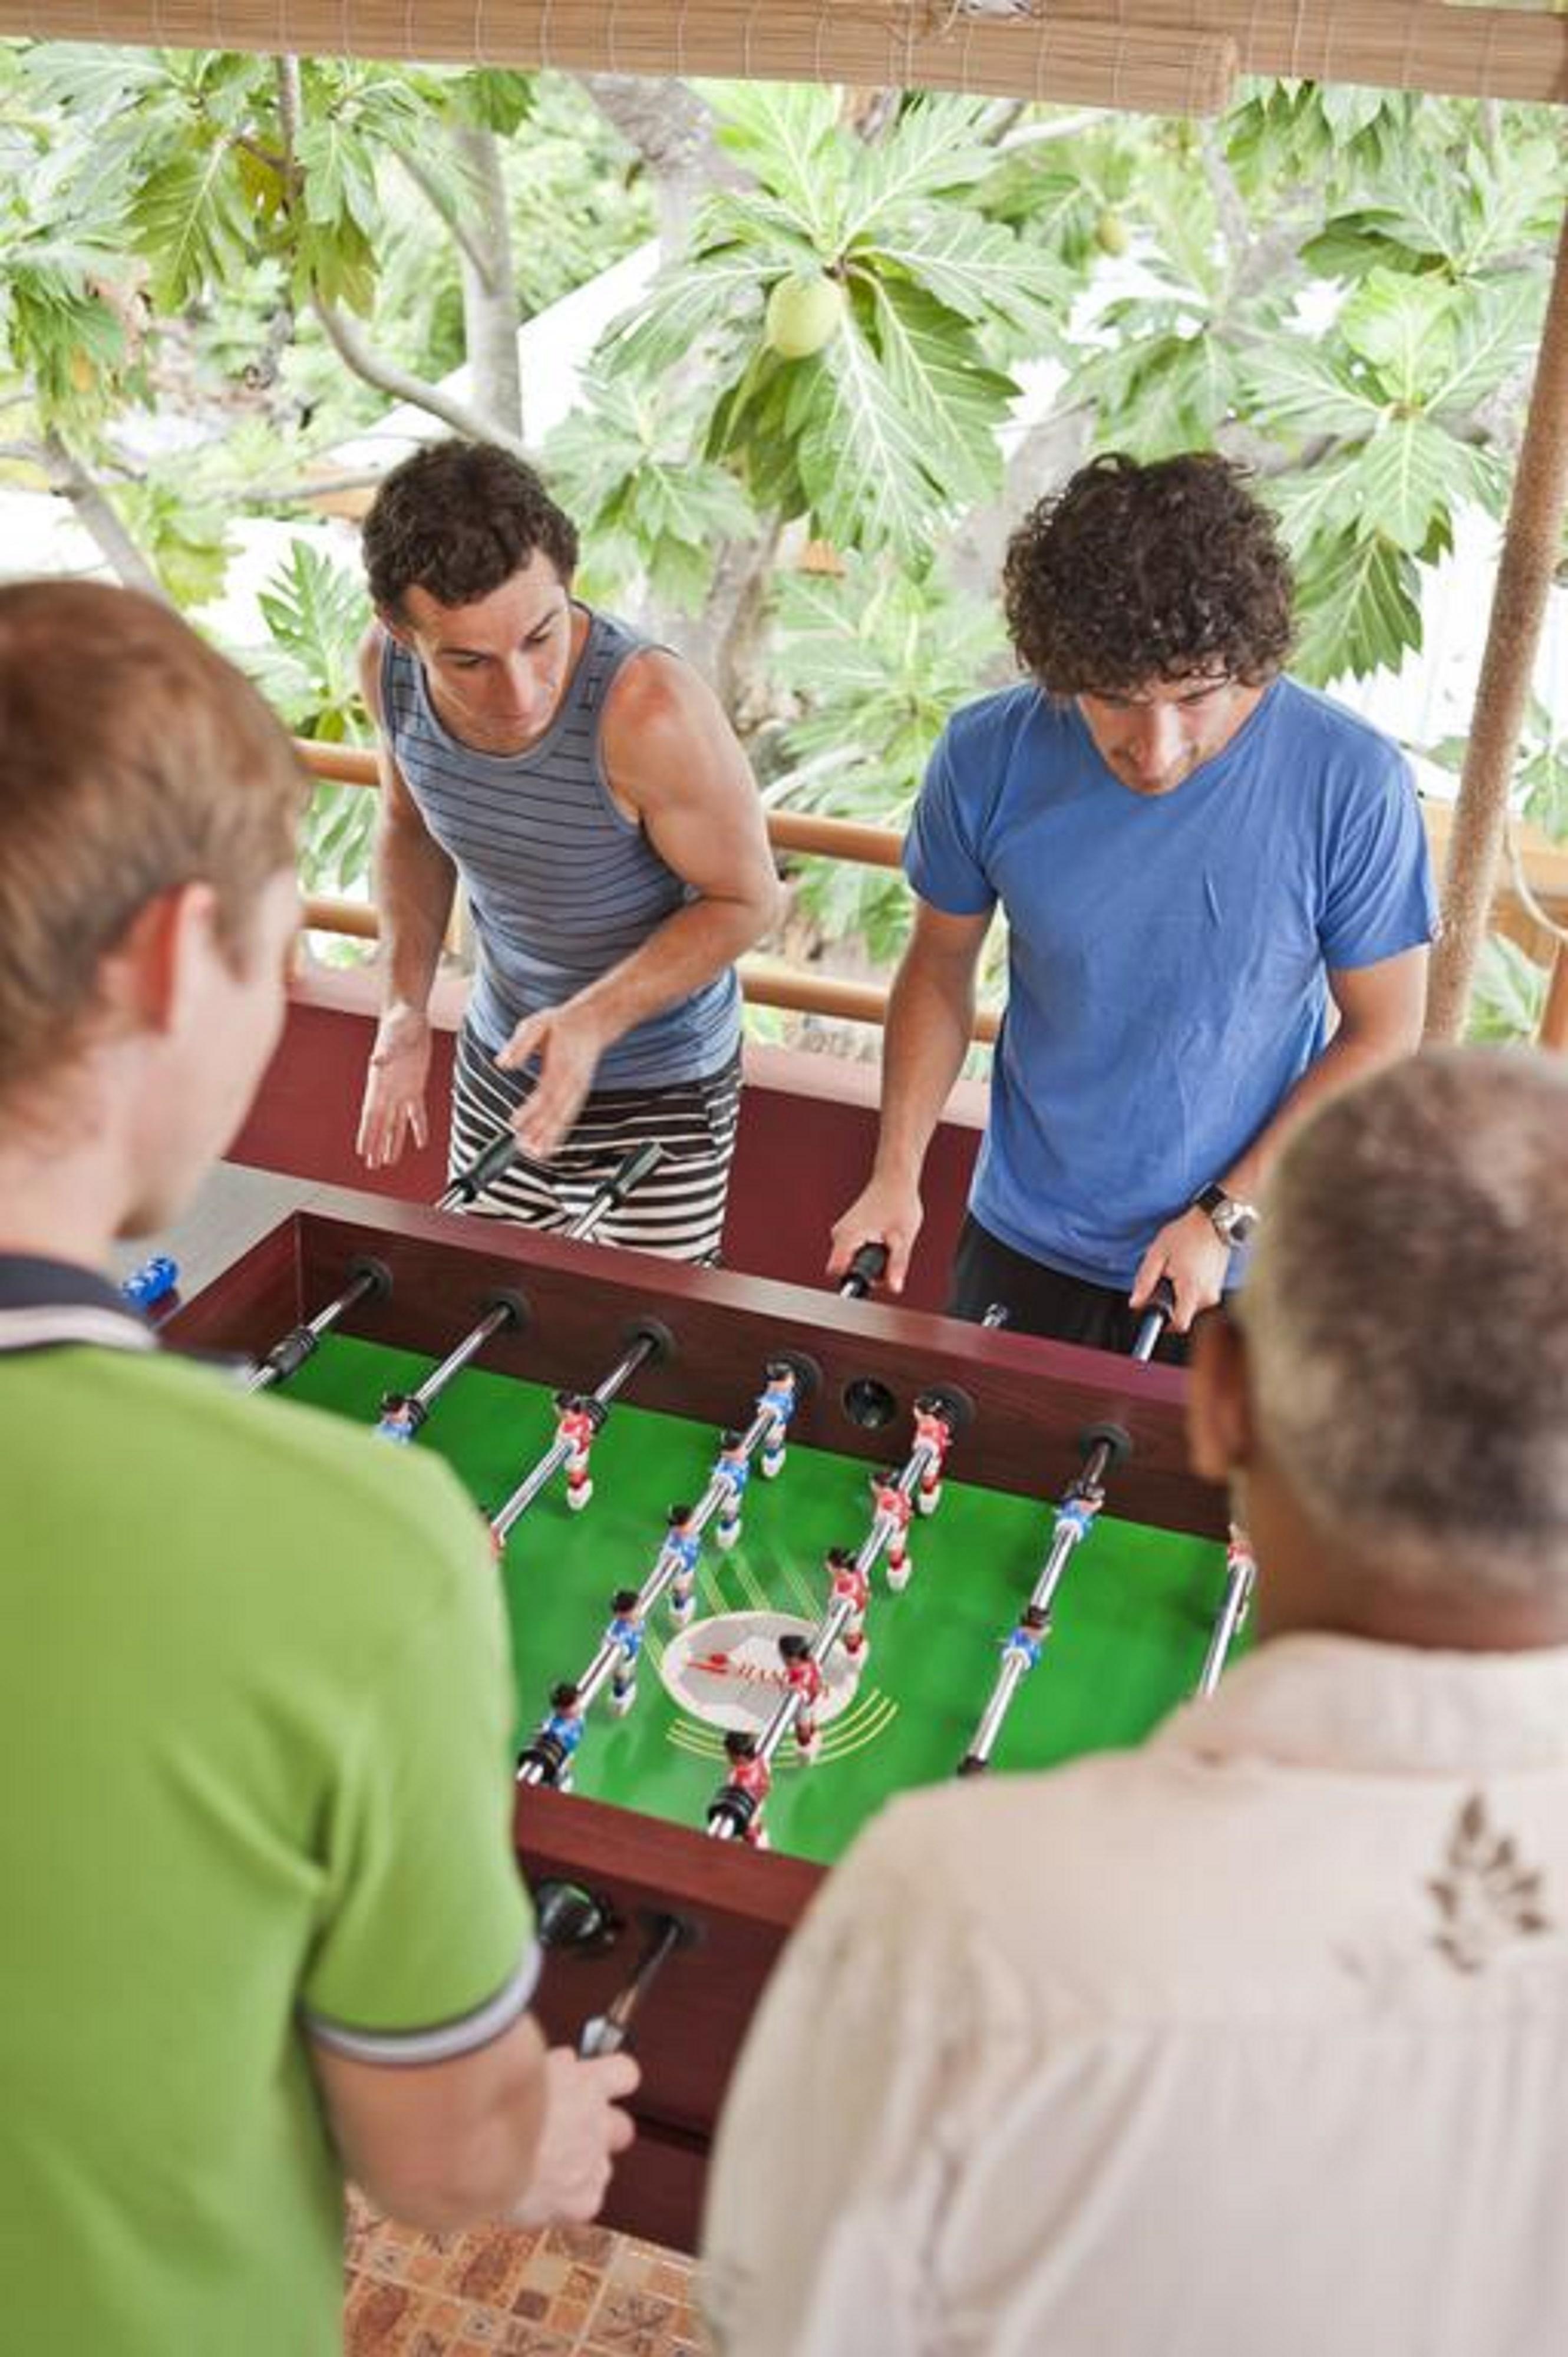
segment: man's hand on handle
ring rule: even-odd
[[[1220,1301],[1230,1256],[1230,1247],[1219,1236],[1206,1211],[1191,1208],[1160,1230],[1141,1261],[1130,1297],[1133,1309],[1146,1308],[1162,1275],[1170,1279],[1176,1305],[1170,1322],[1173,1333],[1187,1333],[1198,1314]]]
[[[597,2214],[609,2182],[614,2158],[633,2142],[635,2126],[621,2105],[635,2091],[641,2077],[638,2063],[626,2050],[586,2061],[568,2048],[553,2048],[545,2056],[545,2112],[528,2190],[511,2212],[509,2223],[534,2227],[551,2223],[587,2223]]]
[[[405,1006],[390,1008],[380,1019],[369,1065],[358,1133],[357,1151],[371,1170],[389,1167],[398,1160],[409,1137],[421,1149],[427,1143],[428,1130],[425,1098],[432,1044],[429,1018],[423,1011]]]
[[[912,1249],[923,1222],[923,1208],[918,1186],[875,1177],[833,1226],[827,1273],[830,1277],[843,1277],[859,1247],[867,1243],[882,1243],[887,1249],[887,1263],[883,1283],[894,1296],[903,1291]]]

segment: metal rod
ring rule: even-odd
[[[503,1542],[513,1526],[573,1454],[573,1442],[558,1436],[490,1519],[489,1528],[497,1540]],[[657,1352],[660,1345],[653,1334],[641,1335],[586,1397],[606,1409],[645,1362]]]
[[[800,1715],[801,1696],[792,1690],[780,1700],[757,1742],[755,1757],[768,1768]],[[853,1616],[854,1608],[847,1598],[832,1605],[816,1626],[808,1648],[809,1657],[820,1666],[827,1660]],[[907,1499],[911,1498],[930,1465],[941,1466],[941,1451],[933,1441],[918,1438],[902,1468],[889,1485]],[[878,1509],[854,1562],[856,1572],[867,1577],[882,1553],[901,1524],[892,1513]],[[738,1829],[727,1807],[720,1807],[715,1797],[706,1812],[705,1829],[709,1837],[725,1842],[738,1837]]]
[[[758,1741],[756,1755],[766,1763],[770,1763],[799,1716],[801,1705],[801,1695],[792,1691],[781,1698]],[[851,1615],[851,1606],[843,1601],[828,1613],[817,1627],[808,1649],[808,1657],[821,1667],[842,1635]]]
[[[620,2051],[628,2043],[632,2023],[650,1986],[667,1961],[687,1940],[687,1928],[678,1917],[665,1915],[656,1919],[650,1942],[630,1976],[612,2000],[605,2014],[588,2020],[580,2033],[577,2050],[581,2057],[591,2059]]]
[[[1158,1281],[1145,1310],[1129,1355],[1137,1362],[1145,1363],[1150,1360],[1175,1310],[1176,1298],[1169,1278],[1162,1276]]]
[[[279,1384],[294,1374],[317,1348],[321,1337],[364,1297],[391,1291],[390,1275],[381,1263],[365,1263],[348,1286],[321,1310],[282,1338],[244,1379],[243,1389],[252,1394]]]
[[[1197,1685],[1194,1688],[1195,1698],[1207,1699],[1215,1692],[1232,1645],[1245,1620],[1256,1581],[1256,1563],[1245,1533],[1233,1524],[1227,1552],[1228,1579]]]
[[[1003,1659],[990,1695],[960,1766],[960,1774],[973,1774],[987,1768],[1018,1687],[1038,1658],[1052,1631],[1051,1609],[1055,1595],[1075,1550],[1091,1532],[1104,1493],[1093,1468],[1103,1469],[1109,1458],[1109,1444],[1099,1440],[1090,1450],[1083,1469],[1057,1511],[1050,1544],[1026,1607],[1004,1645]]]
[[[645,1621],[678,1576],[683,1558],[665,1541],[661,1545],[638,1593],[637,1617]],[[765,1396],[738,1443],[736,1451],[746,1462],[777,1427],[787,1428],[793,1400],[788,1407]],[[611,1677],[624,1650],[618,1643],[602,1641],[583,1676],[576,1681],[579,1706],[585,1717],[590,1705]],[[698,1538],[732,1492],[732,1485],[724,1474],[715,1470],[686,1521],[686,1535]],[[546,1782],[551,1772],[532,1744],[519,1761],[515,1780],[528,1786]]]
[[[609,1178],[598,1186],[584,1209],[568,1222],[564,1233],[575,1240],[588,1240],[606,1216],[624,1200],[663,1159],[665,1148],[658,1141],[649,1140],[631,1149]]]
[[[509,1305],[499,1302],[454,1348],[409,1396],[422,1409],[426,1409],[448,1383],[466,1367],[495,1333],[514,1321],[514,1312]]]

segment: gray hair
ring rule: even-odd
[[[1568,1064],[1527,1050],[1430,1050],[1382,1071],[1328,1103],[1291,1142],[1270,1185],[1258,1250],[1240,1306],[1262,1436],[1300,1501],[1326,1534],[1340,1531],[1395,1584],[1518,1598],[1568,1587]]]

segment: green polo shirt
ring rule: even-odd
[[[285,1401],[243,1396],[214,1372],[113,1341],[113,1294],[83,1273],[0,1258],[0,2340],[32,2357],[324,2357],[341,2349],[341,2179],[308,2063],[312,2037],[389,2065],[463,2053],[498,2035],[525,2007],[535,1969],[530,1915],[510,1848],[507,1746],[512,1714],[499,1586],[479,1521],[445,1469]]]

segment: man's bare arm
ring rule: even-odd
[[[697,897],[672,914],[634,952],[558,1007],[542,1010],[519,1026],[497,1062],[516,1069],[536,1054],[541,1060],[540,1079],[517,1125],[525,1151],[547,1157],[575,1119],[600,1056],[612,1041],[712,980],[773,925],[782,903],[756,787],[746,759],[713,693],[685,663],[652,649],[623,668],[607,703],[601,741],[606,773],[618,806],[641,825],[658,854]]]
[[[902,1291],[911,1251],[923,1218],[918,1182],[928,1147],[970,1046],[974,1015],[976,975],[991,915],[952,916],[918,900],[914,931],[893,985],[885,1038],[879,1137],[871,1179],[834,1226],[828,1274],[842,1275],[863,1243],[882,1242],[888,1249],[886,1282],[893,1293]]]
[[[1323,1053],[1303,1074],[1246,1149],[1216,1180],[1228,1195],[1254,1202],[1289,1134],[1311,1110],[1352,1082],[1416,1050],[1422,1040],[1430,953],[1423,944],[1363,968],[1331,970],[1327,985],[1338,1016],[1337,1029]],[[1230,1254],[1204,1211],[1190,1209],[1162,1228],[1143,1258],[1130,1298],[1134,1308],[1144,1304],[1161,1275],[1169,1275],[1176,1296],[1176,1331],[1186,1330],[1198,1313],[1220,1299]]]
[[[565,2050],[548,2051],[532,2017],[525,2016],[500,2038],[469,2055],[443,2063],[404,2066],[355,2061],[319,2043],[312,2047],[313,2063],[345,2169],[380,2211],[436,2233],[499,2218],[521,2224],[587,2222],[600,2207],[614,2157],[632,2140],[631,2123],[618,2106],[638,2084],[638,2065],[624,2054],[585,2063]]]
[[[381,1011],[368,1071],[357,1146],[361,1157],[371,1168],[397,1161],[408,1138],[423,1147],[428,1136],[425,1092],[431,1048],[427,1009],[456,887],[451,860],[429,834],[387,743],[381,706],[380,669],[384,635],[378,624],[367,634],[360,651],[360,686],[378,729],[379,802],[373,854],[373,887],[381,930]]]

